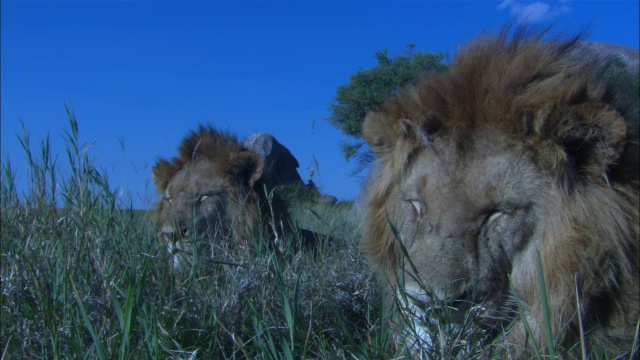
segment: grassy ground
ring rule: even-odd
[[[51,153],[46,138],[33,151],[28,134],[22,137],[23,149],[30,165],[29,190],[22,195],[16,190],[14,169],[8,162],[2,162],[0,192],[1,226],[0,250],[1,294],[0,359],[34,358],[165,359],[300,359],[382,359],[418,357],[428,359],[497,357],[485,351],[486,334],[476,328],[473,308],[466,314],[463,326],[452,326],[448,307],[415,314],[402,292],[391,310],[384,307],[385,287],[370,271],[358,248],[358,230],[350,220],[351,203],[339,203],[335,206],[317,204],[314,195],[304,191],[287,191],[294,220],[301,227],[332,236],[335,240],[322,244],[315,252],[294,250],[293,239],[285,241],[284,251],[278,251],[259,238],[249,247],[216,245],[212,254],[197,261],[188,273],[175,274],[163,245],[155,238],[149,212],[128,209],[119,202],[104,173],[97,171],[79,138],[76,121],[70,112],[70,129],[65,134],[67,146],[64,172]],[[388,311],[406,325],[400,330],[390,325]],[[423,319],[423,328],[416,328],[410,319],[412,314]]]
[[[381,322],[382,288],[369,272],[365,261],[359,253],[355,228],[348,220],[349,204],[323,206],[302,195],[293,204],[292,213],[299,225],[339,238],[315,252],[295,252],[292,246],[282,254],[265,245],[265,239],[256,239],[255,247],[224,247],[208,261],[197,262],[188,274],[173,275],[165,250],[154,237],[149,212],[122,208],[107,180],[107,175],[97,171],[80,141],[75,119],[70,113],[70,130],[65,134],[67,146],[66,163],[63,171],[51,152],[46,139],[33,147],[27,134],[22,139],[25,154],[30,164],[29,191],[19,195],[14,183],[15,175],[11,164],[3,161],[1,190],[1,273],[2,277],[0,347],[3,359],[26,358],[252,358],[386,358],[393,355],[389,327]]]

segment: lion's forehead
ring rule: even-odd
[[[453,202],[459,200],[471,201],[481,207],[487,204],[510,199],[514,202],[526,202],[525,198],[539,192],[541,185],[545,183],[544,179],[533,163],[519,153],[506,149],[497,150],[493,148],[491,153],[481,151],[482,144],[479,144],[480,149],[463,155],[451,149],[443,148],[426,148],[418,155],[400,184],[400,195],[403,199],[420,198],[427,201],[436,202]]]
[[[214,164],[206,162],[200,162],[195,164],[191,164],[178,171],[169,182],[164,195],[168,198],[175,198],[179,197],[188,198],[192,198],[207,194],[220,194],[224,192],[228,185],[226,179],[225,174]]]

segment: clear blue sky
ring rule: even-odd
[[[36,145],[49,132],[60,163],[66,160],[60,134],[68,128],[64,105],[70,102],[78,118],[81,138],[86,142],[97,141],[90,151],[99,167],[108,170],[112,185],[130,193],[136,208],[152,207],[155,196],[150,174],[156,158],[173,156],[183,136],[203,121],[236,133],[243,139],[258,131],[269,132],[292,151],[300,163],[299,173],[306,182],[316,157],[319,167],[312,178],[325,192],[346,200],[355,198],[361,179],[347,176],[354,165],[345,163],[338,144],[346,138],[325,120],[337,87],[348,82],[350,74],[375,65],[374,52],[387,48],[391,54],[402,54],[408,42],[417,44],[417,51],[444,52],[453,57],[458,46],[485,31],[496,31],[506,22],[555,25],[558,30],[577,31],[588,27],[587,40],[615,43],[638,48],[638,1],[500,1],[326,2],[102,1],[1,1],[1,153],[3,161],[10,159],[23,183],[27,180],[26,161],[16,138],[22,120]]]

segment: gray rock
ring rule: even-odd
[[[329,195],[323,195],[319,196],[317,201],[319,204],[323,204],[332,206],[336,204],[338,200],[335,196]]]
[[[599,42],[581,42],[575,51],[575,54],[580,57],[595,57],[599,60],[603,60],[603,65],[606,65],[607,61],[617,57],[623,61],[627,66],[628,70],[638,69],[640,58],[640,50],[629,47],[615,44]]]
[[[297,160],[286,147],[281,144],[271,135],[267,133],[260,132],[252,135],[244,141],[243,146],[249,150],[258,154],[264,159],[264,174],[269,180],[271,186],[276,186],[293,183],[298,183],[303,184],[302,180],[297,171],[299,164]]]

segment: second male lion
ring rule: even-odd
[[[171,160],[160,159],[154,167],[152,175],[160,197],[156,205],[155,218],[157,237],[165,241],[170,252],[174,257],[174,267],[182,269],[197,256],[211,256],[212,247],[199,245],[213,245],[221,241],[232,241],[241,245],[246,245],[260,236],[271,239],[283,236],[282,231],[294,231],[285,203],[270,191],[268,180],[263,177],[263,160],[259,155],[244,148],[235,136],[202,124],[197,130],[188,134],[179,148],[179,155]]]

